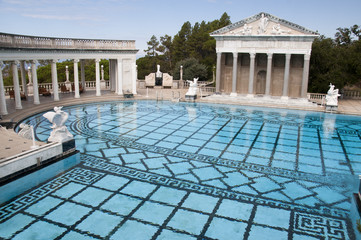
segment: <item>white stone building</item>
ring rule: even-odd
[[[283,99],[294,98],[307,98],[307,90],[311,49],[313,41],[319,34],[298,25],[266,13],[260,13],[215,31],[211,34],[216,40],[217,63],[216,82],[216,92],[230,95],[231,96],[243,95],[248,97],[252,97],[256,95],[267,97],[279,97]]]

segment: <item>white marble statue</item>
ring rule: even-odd
[[[198,79],[200,78],[194,78],[193,81],[187,80],[187,81],[189,84],[189,88],[186,94],[187,95],[192,96],[197,95],[198,89]]]
[[[246,35],[251,35],[252,31],[252,26],[248,26],[247,24],[244,24],[244,26],[242,30],[240,32],[241,34]]]
[[[261,34],[266,33],[268,24],[268,18],[264,16],[264,15],[262,12],[261,18],[259,24],[258,34]]]
[[[281,29],[281,28],[280,24],[276,24],[274,25],[273,25],[271,33],[277,35],[279,35],[283,33],[290,33],[289,29],[288,31],[286,30]]]
[[[67,121],[68,117],[68,113],[65,112],[61,110],[62,106],[58,107],[54,107],[54,112],[48,112],[42,115],[47,119],[53,124],[51,128],[54,130],[50,133],[50,137],[48,139],[49,142],[64,142],[73,139],[73,135],[70,133],[65,125],[66,120]]]
[[[32,139],[32,131],[31,126],[27,124],[21,123],[20,126],[21,130],[18,133],[18,135],[23,137],[27,139]]]
[[[160,70],[160,65],[157,65],[157,69],[156,76],[157,78],[161,78],[162,76],[162,72]]]
[[[338,97],[340,96],[339,91],[339,90],[334,88],[336,87],[331,83],[330,84],[330,89],[328,91],[325,100],[326,98],[326,106],[338,106]]]

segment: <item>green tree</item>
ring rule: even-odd
[[[148,48],[147,50],[143,50],[147,53],[147,56],[152,56],[154,57],[158,55],[157,51],[159,47],[159,42],[156,37],[156,36],[153,35],[150,40],[150,41],[147,42]]]
[[[353,25],[352,27],[348,28],[337,28],[338,32],[336,32],[335,36],[335,40],[338,45],[350,45],[353,41],[361,39],[361,28],[357,25]]]
[[[160,41],[161,45],[159,46],[157,50],[162,53],[164,57],[164,62],[167,63],[163,65],[168,65],[169,69],[172,69],[172,37],[166,34],[166,35],[160,37]]]
[[[187,48],[188,43],[188,39],[191,34],[192,30],[192,28],[191,24],[189,21],[185,22],[181,28],[181,30],[174,36],[172,44],[173,46],[173,54],[172,59],[176,62],[185,59],[189,57],[188,46]]]
[[[334,83],[338,88],[339,86],[335,82],[334,73],[339,71],[339,67],[335,62],[337,54],[334,41],[330,38],[326,38],[323,36],[319,36],[321,37],[315,39],[312,46],[312,52],[310,62],[310,68],[309,81],[308,92],[327,92],[328,86],[330,82]]]
[[[208,74],[207,67],[203,64],[199,63],[198,59],[192,58],[188,58],[177,63],[173,72],[173,75],[175,79],[180,79],[180,66],[183,66],[183,80],[193,80],[193,78],[199,78],[199,81],[206,81],[207,79]]]

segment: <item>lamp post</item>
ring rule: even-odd
[[[67,90],[69,90],[69,92],[72,92],[71,82],[69,80],[69,71],[68,66],[66,66],[66,70],[65,72],[66,78],[65,85]]]

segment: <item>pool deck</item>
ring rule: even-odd
[[[33,104],[33,97],[28,97],[27,101],[22,101],[22,105],[23,109],[19,110],[15,110],[15,100],[7,98],[8,115],[4,116],[0,123],[16,123],[24,119],[29,116],[52,109],[55,106],[66,106],[90,103],[95,102],[105,102],[110,101],[127,100],[123,97],[115,94],[114,93],[103,89],[101,96],[95,97],[95,90],[88,90],[77,99],[74,98],[74,93],[64,93],[60,94],[60,101],[56,102],[53,101],[53,97],[48,97],[40,96],[40,104],[38,105]],[[288,104],[276,103],[278,100],[270,101],[268,104],[256,101],[252,101],[246,98],[238,97],[230,97],[220,96],[217,97],[198,99],[197,102],[244,105],[281,108],[314,111],[324,111],[324,106],[314,105],[305,106]],[[31,140],[24,139],[14,134],[11,130],[7,130],[5,134],[0,134],[0,140],[1,150],[0,159],[8,158],[21,153],[29,149],[32,144]],[[133,99],[139,100],[141,99],[145,100],[146,99],[152,100],[157,99],[170,101],[173,99],[173,95],[178,96],[179,93],[182,101],[184,100],[187,89],[147,89],[137,89],[138,93]],[[349,100],[339,99],[338,113],[342,114],[361,115],[361,100]],[[38,143],[39,145],[44,143]]]

